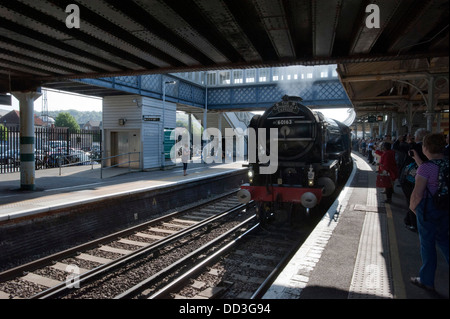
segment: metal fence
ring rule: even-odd
[[[80,165],[87,163],[90,159],[100,161],[102,150],[102,138],[100,130],[71,130],[64,128],[40,128],[35,128],[35,163],[36,169],[41,169],[57,167],[71,163],[80,163]],[[19,129],[11,128],[6,128],[0,125],[0,173],[16,172],[20,170],[20,134]]]

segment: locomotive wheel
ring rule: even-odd
[[[294,205],[294,208],[292,216],[292,224],[295,225],[303,225],[308,224],[306,225],[314,224],[317,220],[317,218],[321,218],[321,212],[320,205],[310,209],[309,210],[305,208],[301,205]]]
[[[270,206],[266,203],[258,203],[256,208],[257,214],[259,220],[261,225],[267,225],[272,218],[272,210]]]
[[[282,208],[284,209],[277,209],[273,214],[273,218],[272,223],[278,225],[280,225],[286,223],[290,218],[291,214],[291,210],[286,208]]]
[[[279,226],[288,222],[291,221],[292,212],[293,204],[282,205],[269,203],[263,203],[258,206],[257,211],[261,225],[272,225]]]

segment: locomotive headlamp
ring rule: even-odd
[[[310,165],[308,173],[308,186],[310,187],[314,185],[314,178],[315,174],[313,170],[312,165]]]
[[[251,183],[253,182],[254,172],[250,166],[248,173],[249,181]]]

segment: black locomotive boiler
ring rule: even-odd
[[[313,110],[301,104],[301,97],[284,96],[281,101],[276,103],[262,114],[254,116],[249,125],[249,129],[255,130],[266,129],[265,155],[270,153],[270,128],[276,128],[278,132],[277,140],[278,152],[278,159],[276,172],[269,174],[261,173],[268,164],[261,161],[261,153],[256,152],[257,156],[253,163],[249,160],[249,183],[242,185],[237,196],[242,203],[248,203],[251,199],[256,202],[259,216],[261,221],[265,222],[269,220],[284,221],[296,215],[303,216],[309,214],[311,209],[317,207],[323,198],[333,194],[338,184],[346,179],[352,168],[350,130],[346,125],[335,120],[325,118],[322,113]],[[256,147],[261,152],[261,146],[259,142],[254,145],[249,145],[249,155],[252,147]]]

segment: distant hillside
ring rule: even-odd
[[[84,124],[89,121],[102,121],[102,112],[92,111],[80,111],[72,109],[68,110],[50,111],[49,112],[49,116],[53,118],[56,118],[59,113],[64,112],[71,114],[76,120],[78,124]],[[40,116],[40,112],[36,112],[37,115]]]

